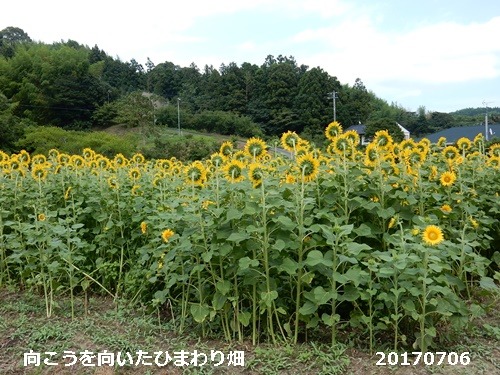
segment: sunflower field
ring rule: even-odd
[[[380,341],[389,339],[394,350],[413,347],[425,352],[443,331],[461,328],[484,309],[474,297],[479,293],[499,293],[500,196],[500,144],[485,148],[484,138],[462,139],[454,146],[445,146],[445,139],[433,145],[427,140],[394,142],[386,131],[379,131],[367,148],[360,148],[357,132],[343,132],[340,124],[334,121],[325,130],[330,145],[324,150],[317,149],[291,131],[282,135],[281,142],[290,155],[280,155],[259,138],[251,138],[240,151],[227,141],[210,159],[184,163],[174,159],[147,160],[140,154],[107,158],[86,147],[80,155],[69,155],[52,150],[46,155],[22,152],[10,155],[0,151],[0,285],[14,285],[38,292],[45,301],[47,318],[56,313],[60,295],[70,295],[72,303],[90,293],[103,293],[132,304],[144,304],[167,313],[179,333],[196,326],[202,336],[221,335],[227,340],[249,340],[253,343],[327,339],[334,343],[342,339],[344,331],[356,332],[373,350]]]

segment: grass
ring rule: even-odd
[[[46,319],[43,298],[39,295],[3,287],[0,292],[0,374],[7,374],[166,374],[306,374],[343,374],[347,375],[370,374],[380,375],[393,374],[397,375],[406,374],[500,374],[500,301],[490,296],[493,301],[485,315],[478,318],[464,331],[442,340],[442,346],[437,351],[470,352],[471,362],[469,366],[451,366],[446,364],[438,366],[375,366],[380,356],[370,356],[367,349],[356,343],[352,337],[349,345],[339,344],[335,346],[311,342],[293,346],[285,343],[275,346],[264,344],[254,347],[247,343],[227,343],[217,337],[201,340],[194,329],[184,336],[175,335],[167,319],[159,320],[157,315],[147,313],[145,309],[120,305],[116,306],[110,298],[94,295],[89,302],[89,310],[85,314],[83,300],[78,300],[75,319],[71,319],[69,298],[58,298],[59,304],[54,318]],[[139,349],[150,354],[156,351],[168,351],[171,355],[182,350],[209,353],[214,349],[226,354],[232,351],[244,351],[245,366],[227,366],[227,360],[220,366],[186,367],[182,369],[171,364],[166,367],[146,366],[85,367],[80,365],[64,367],[63,351],[72,351],[77,354],[85,350],[100,352],[106,350],[113,353],[126,352],[135,354]],[[23,367],[23,354],[31,350],[41,353],[56,352],[52,360],[58,362],[58,366]],[[356,335],[347,333],[346,338]]]

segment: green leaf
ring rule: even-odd
[[[299,309],[299,312],[300,314],[305,316],[313,314],[317,309],[317,305],[309,301],[306,301],[303,306]]]
[[[229,208],[226,215],[227,221],[235,220],[239,220],[243,215],[243,212],[237,209],[233,208]]]
[[[312,267],[317,265],[320,264],[330,267],[333,265],[333,261],[324,258],[323,253],[318,250],[311,250],[308,254],[306,260],[305,259],[305,264]]]
[[[240,259],[239,260],[239,269],[242,270],[249,269],[247,268],[254,267],[258,267],[259,265],[259,261],[254,259],[250,259],[249,257],[244,257]]]
[[[340,321],[340,315],[338,314],[334,314],[334,315],[323,313],[321,318],[325,325],[332,327],[332,326]]]
[[[483,276],[480,281],[479,284],[483,289],[493,292],[498,291],[499,287],[498,286],[493,279],[489,277]]]
[[[274,300],[278,298],[278,292],[276,291],[270,291],[268,292],[261,292],[261,300],[267,307],[271,307]]]
[[[280,215],[277,219],[277,220],[281,225],[283,229],[288,230],[294,230],[297,225],[296,223],[291,220],[288,216]]]
[[[213,296],[212,301],[213,308],[216,310],[221,310],[227,300],[227,297],[217,291],[216,291]]]
[[[190,307],[190,312],[194,319],[197,323],[203,323],[210,312],[210,310],[207,306],[199,304],[192,304]]]
[[[355,242],[351,242],[347,243],[347,250],[350,254],[355,255],[359,255],[361,252],[366,250],[370,250],[372,248],[368,245]]]
[[[244,232],[233,232],[227,239],[227,241],[238,243],[240,243],[240,242],[248,239],[249,238],[250,238],[248,234]]]
[[[298,263],[294,260],[290,258],[285,258],[282,264],[277,269],[281,272],[285,272],[289,275],[296,275],[298,267]]]
[[[251,312],[247,311],[243,312],[241,312],[237,315],[238,317],[239,322],[245,327],[249,326],[251,317]]]
[[[216,290],[222,294],[225,295],[227,295],[231,289],[232,285],[230,281],[226,280],[221,280],[216,283]]]
[[[317,286],[313,291],[314,299],[317,304],[320,305],[326,304],[334,296],[332,292],[330,291],[325,290],[322,286]]]

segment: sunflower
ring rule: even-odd
[[[244,180],[243,171],[245,165],[242,161],[235,159],[234,159],[226,163],[223,167],[223,171],[224,169],[226,179],[230,181],[231,182],[239,182]]]
[[[474,146],[480,149],[483,149],[484,147],[484,137],[482,133],[478,133],[474,139],[473,142]]]
[[[30,155],[27,151],[23,149],[19,152],[18,157],[19,162],[23,163],[24,164],[29,164],[31,160]]]
[[[94,159],[96,153],[95,152],[95,151],[88,147],[83,149],[82,154],[83,158],[89,161],[93,159]]]
[[[438,226],[432,225],[428,225],[425,229],[422,235],[422,238],[425,243],[429,245],[436,245],[442,242],[444,239],[442,231]]]
[[[101,157],[96,157],[97,163],[97,164],[100,168],[105,170],[110,168],[111,164],[110,160],[107,157],[103,156],[99,156]]]
[[[341,135],[332,140],[332,141],[335,151],[340,155],[345,155],[350,148],[351,144],[348,138],[343,135]]]
[[[300,171],[300,174],[305,182],[313,180],[317,177],[319,169],[319,160],[313,157],[314,156],[310,153],[300,156],[297,160],[297,165]]]
[[[116,176],[113,175],[113,176],[108,177],[107,181],[108,185],[111,189],[118,189],[119,187],[118,181]]]
[[[165,243],[169,241],[169,240],[174,234],[174,232],[170,229],[166,229],[162,232],[161,236],[163,240]]]
[[[443,149],[442,153],[446,160],[450,161],[454,161],[455,160],[459,157],[459,152],[457,148],[453,146],[447,146]]]
[[[113,159],[113,165],[116,167],[123,167],[127,166],[129,162],[128,160],[123,154],[119,153],[120,154],[116,154]]]
[[[284,149],[291,152],[294,152],[299,143],[300,139],[300,138],[296,133],[291,131],[287,131],[287,132],[282,134],[281,139],[281,144]]]
[[[388,229],[390,229],[397,223],[397,219],[395,217],[391,217],[391,218],[388,224]]]
[[[229,141],[224,141],[220,147],[220,153],[225,156],[228,156],[232,154],[233,152],[233,143]]]
[[[497,144],[493,144],[489,149],[489,155],[492,157],[500,157],[500,143],[495,143]]]
[[[393,139],[387,130],[380,130],[375,133],[372,143],[373,143],[379,147],[384,148],[388,147],[393,143]]]
[[[140,179],[141,177],[141,173],[139,169],[140,168],[134,167],[130,169],[128,173],[129,178],[135,181]]]
[[[365,160],[364,162],[366,166],[370,166],[371,167],[375,166],[378,160],[380,155],[375,143],[371,143],[366,147],[365,152]]]
[[[233,159],[238,160],[244,162],[248,159],[248,154],[241,150],[239,150],[232,155]]]
[[[69,186],[66,191],[64,195],[64,200],[68,200],[70,196],[70,191],[71,193],[72,188],[73,187]]]
[[[357,146],[360,142],[360,138],[358,132],[357,132],[353,130],[349,130],[342,134],[349,142],[352,146]]]
[[[253,137],[249,139],[248,139],[245,145],[245,152],[255,159],[257,158],[261,158],[262,156],[266,154],[266,150],[267,146],[265,142],[259,138]]]
[[[446,142],[447,141],[445,137],[440,137],[437,142],[437,146],[441,147],[445,146]]]
[[[32,166],[38,164],[45,164],[47,160],[45,156],[46,155],[40,154],[36,154],[38,155],[33,156],[31,160],[31,162]]]
[[[500,155],[499,157],[491,156],[487,161],[487,165],[491,167],[496,169],[500,168]]]
[[[41,213],[37,215],[38,222],[39,221],[45,221],[46,219],[46,218],[45,214]]]
[[[0,163],[3,162],[8,162],[10,158],[8,154],[0,150]]]
[[[194,162],[187,166],[185,169],[186,182],[195,185],[201,186],[206,181],[207,177],[207,171],[205,167],[202,162],[198,161],[194,161]]]
[[[34,180],[40,181],[45,180],[48,174],[48,172],[46,168],[42,165],[36,164],[32,169],[31,174]]]
[[[223,165],[226,160],[226,157],[220,152],[216,152],[218,153],[213,153],[210,158],[210,161],[213,163],[211,164],[217,167],[217,168]]]
[[[443,186],[451,186],[456,180],[456,174],[453,172],[447,171],[443,173],[442,173],[440,177],[440,181]]]
[[[142,234],[146,234],[147,232],[147,223],[143,221],[144,222],[141,222],[140,226],[141,232]]]
[[[458,149],[463,151],[468,150],[471,146],[471,142],[468,138],[464,137],[462,137],[457,141],[457,145]]]
[[[70,158],[70,164],[78,168],[82,168],[86,164],[85,160],[82,156],[78,155],[72,155]]]
[[[57,149],[50,149],[48,152],[48,154],[49,158],[54,160],[58,160],[59,152]]]
[[[261,186],[264,174],[264,167],[259,163],[252,163],[249,165],[248,176],[249,178],[252,183],[254,188],[257,188]]]
[[[326,138],[332,141],[342,133],[342,127],[340,123],[336,121],[333,121],[327,126],[325,130],[325,134]]]
[[[443,204],[440,208],[443,213],[448,214],[452,211],[452,210],[451,206],[447,204]]]
[[[131,157],[131,161],[137,165],[142,165],[144,163],[145,159],[145,157],[140,153],[136,153]]]
[[[471,216],[470,218],[469,216],[469,221],[474,229],[477,229],[479,227],[479,223]]]
[[[438,168],[434,165],[432,165],[429,174],[429,180],[433,180],[437,178],[438,174]]]

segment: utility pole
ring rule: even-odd
[[[489,139],[488,119],[488,104],[492,102],[485,102],[484,100],[482,104],[485,106],[486,111],[485,118],[485,140],[488,141]]]
[[[330,92],[332,93],[328,93],[329,96],[327,97],[333,99],[333,121],[336,121],[336,99],[338,98],[337,95],[338,93],[335,91]]]
[[[181,99],[179,98],[177,98],[177,104],[178,120],[178,132],[179,136],[181,135],[180,118],[180,103]]]

